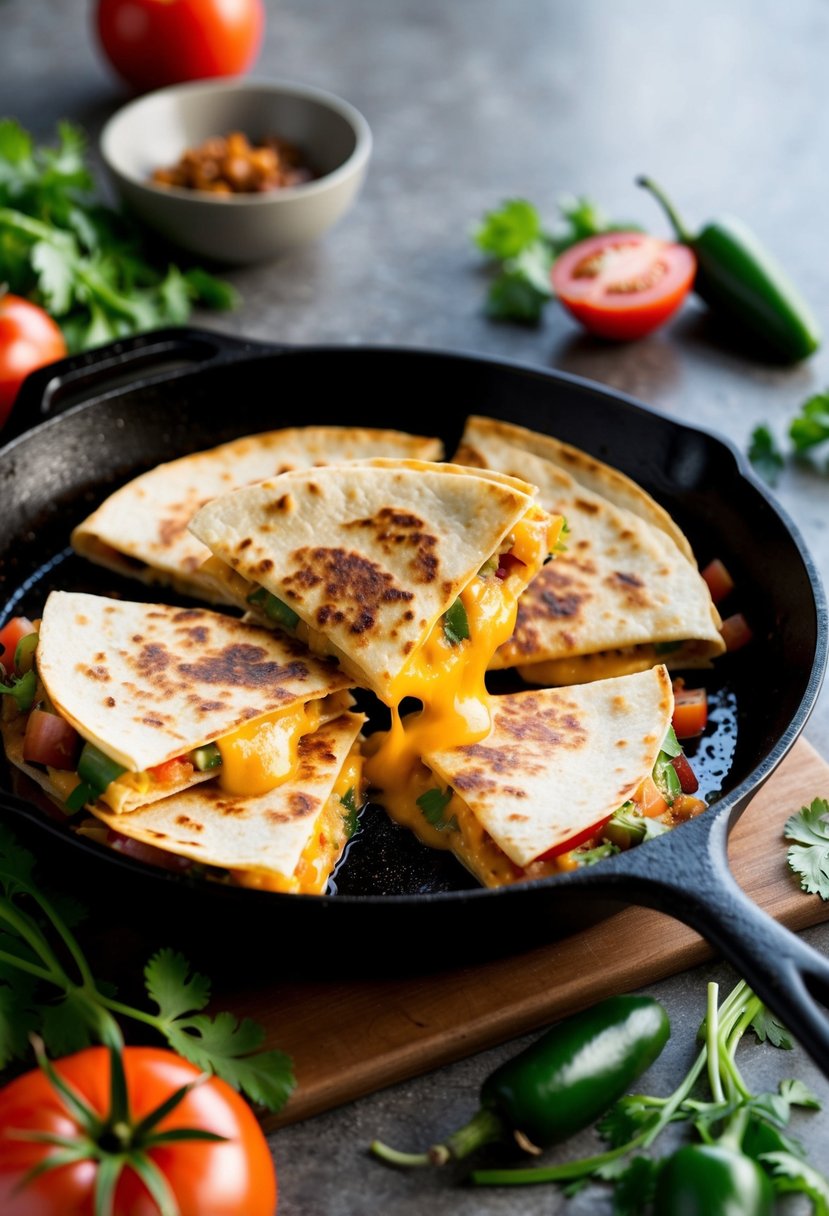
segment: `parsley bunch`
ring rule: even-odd
[[[520,198],[507,200],[500,208],[487,212],[472,233],[473,243],[492,260],[495,272],[489,287],[486,302],[486,313],[493,318],[531,323],[537,323],[541,318],[544,306],[553,296],[550,273],[554,260],[564,251],[587,237],[610,231],[640,231],[639,225],[612,223],[598,206],[586,197],[563,197],[558,204],[560,219],[552,229],[545,229],[538,211],[532,203]]]
[[[61,326],[70,351],[80,351],[132,333],[187,321],[195,304],[222,309],[233,308],[239,298],[232,286],[197,267],[182,270],[152,254],[140,229],[99,199],[86,160],[86,139],[81,129],[65,121],[58,125],[56,146],[36,146],[30,134],[11,118],[0,119],[0,281],[10,290],[43,306]]]
[[[683,1121],[703,1145],[727,1145],[765,1170],[776,1193],[798,1192],[810,1197],[815,1213],[829,1214],[829,1181],[807,1161],[803,1148],[786,1132],[793,1107],[820,1110],[820,1102],[802,1082],[793,1078],[780,1081],[777,1092],[752,1094],[737,1065],[736,1052],[743,1035],[752,1027],[760,1040],[787,1049],[792,1044],[784,1028],[777,1022],[742,980],[719,1005],[717,984],[708,984],[707,1014],[699,1033],[705,1042],[689,1072],[669,1096],[629,1095],[614,1105],[596,1128],[608,1144],[606,1152],[555,1166],[518,1169],[480,1169],[472,1173],[472,1181],[479,1185],[514,1185],[549,1182],[563,1184],[571,1195],[592,1181],[605,1181],[613,1186],[615,1216],[640,1216],[649,1210],[666,1159],[654,1159],[646,1153],[668,1125]],[[701,1080],[707,1080],[708,1095],[698,1093]]]
[[[31,1034],[39,1033],[52,1056],[61,1056],[97,1042],[116,1047],[122,1042],[117,1018],[130,1020],[151,1028],[176,1052],[206,1072],[214,1073],[255,1102],[275,1111],[283,1106],[295,1085],[290,1058],[278,1050],[260,1051],[265,1030],[250,1018],[239,1020],[231,1013],[206,1014],[211,988],[209,979],[191,970],[186,958],[171,949],[160,949],[147,963],[144,974],[147,995],[155,1010],[134,1007],[117,1000],[115,989],[95,978],[72,929],[85,915],[74,901],[47,896],[34,876],[34,855],[19,845],[8,828],[0,825],[0,1069],[28,1054]]]

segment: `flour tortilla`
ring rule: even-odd
[[[436,460],[443,454],[441,441],[388,429],[310,426],[284,429],[249,436],[157,466],[127,483],[110,496],[72,532],[71,542],[79,554],[105,567],[148,583],[162,583],[210,603],[229,602],[219,586],[200,575],[199,567],[210,554],[188,530],[189,519],[207,501],[236,488],[293,468],[302,468],[381,455]]]
[[[321,699],[324,716],[336,716],[346,707],[342,695],[351,681],[333,665],[315,658],[296,642],[269,631],[205,609],[121,601],[79,593],[57,591],[50,595],[44,608],[37,651],[37,671],[54,709],[108,756],[132,772],[141,772],[257,721],[272,712]],[[146,793],[124,789],[118,812],[125,812],[171,792],[168,786]],[[188,787],[217,775],[196,772],[183,784]],[[17,741],[6,736],[7,748],[15,752]],[[22,760],[22,737],[18,759]]]
[[[563,537],[564,550],[540,571],[520,599],[514,636],[498,650],[492,668],[518,667],[527,681],[550,684],[569,684],[644,669],[663,661],[672,669],[708,666],[725,648],[719,629],[721,620],[695,562],[686,556],[687,540],[680,548],[669,531],[581,483],[556,462],[504,441],[513,428],[485,419],[469,419],[458,456],[473,465],[497,469],[535,482],[541,506],[565,516],[569,530]],[[591,474],[596,484],[603,484],[599,462]]]
[[[664,665],[640,673],[567,688],[531,690],[494,698],[492,730],[484,740],[472,745],[428,754],[423,760],[441,781],[453,787],[502,851],[518,866],[524,867],[551,849],[613,815],[651,773],[671,722],[674,702],[670,678]]]
[[[94,815],[120,834],[207,865],[244,873],[251,877],[273,874],[292,876],[365,719],[362,714],[346,713],[299,741],[299,766],[293,779],[258,797],[236,797],[223,793],[215,784],[205,785],[169,797],[129,814],[113,814],[99,802],[91,808]]]
[[[196,536],[241,579],[236,602],[245,607],[251,583],[262,586],[290,606],[311,629],[320,633],[357,681],[386,699],[391,684],[440,617],[534,503],[534,488],[522,480],[450,464],[407,461],[378,460],[288,473],[217,499],[200,510],[190,525]]]

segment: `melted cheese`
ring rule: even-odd
[[[231,871],[232,879],[243,886],[294,894],[322,894],[325,890],[330,876],[348,842],[349,834],[346,824],[348,813],[342,801],[352,789],[356,805],[361,806],[363,799],[362,757],[359,737],[348,755],[329,796],[309,835],[308,842],[292,875],[287,876],[276,871],[253,870]]]
[[[298,745],[301,737],[316,730],[320,719],[320,702],[313,702],[274,712],[217,740],[216,744],[222,756],[222,764],[218,774],[219,784],[223,790],[232,795],[246,797],[262,795],[293,776],[298,762]]]
[[[446,638],[441,617],[392,685],[392,722],[390,731],[376,733],[369,742],[366,774],[370,784],[381,791],[379,799],[393,817],[411,827],[410,814],[404,807],[413,805],[412,786],[424,755],[430,751],[468,745],[484,739],[491,727],[491,698],[485,686],[486,670],[497,648],[510,637],[514,629],[518,598],[557,543],[562,521],[559,517],[553,520],[533,506],[513,529],[507,548],[524,565],[515,565],[503,580],[493,574],[475,577],[459,595],[468,620],[469,638],[453,644]],[[405,697],[420,699],[424,708],[401,719],[398,707]]]
[[[529,684],[561,687],[645,671],[660,663],[673,667],[709,665],[705,647],[696,641],[685,641],[668,650],[660,650],[656,644],[646,643],[617,649],[567,657],[518,666],[518,674]]]

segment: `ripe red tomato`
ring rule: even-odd
[[[7,293],[0,296],[0,427],[4,423],[11,409],[22,381],[30,372],[55,360],[65,357],[67,353],[66,343],[58,326],[43,309],[19,296]]]
[[[633,340],[643,337],[665,322],[679,307],[692,286],[696,270],[696,257],[689,248],[636,232],[613,232],[594,236],[578,243],[567,250],[554,262],[551,274],[553,289],[564,306],[593,334],[617,340]]]
[[[176,1200],[181,1216],[273,1216],[276,1206],[276,1177],[267,1142],[247,1103],[220,1079],[211,1078],[190,1091],[155,1129],[200,1128],[225,1137],[223,1142],[180,1140],[147,1149],[147,1155],[163,1174]],[[10,1082],[0,1093],[0,1211],[6,1216],[93,1216],[95,1184],[99,1166],[91,1157],[46,1171],[19,1190],[14,1189],[27,1172],[56,1150],[53,1145],[27,1140],[14,1133],[35,1132],[74,1138],[82,1134],[79,1123],[38,1068]],[[168,1050],[127,1046],[123,1054],[131,1114],[136,1123],[181,1087],[200,1076],[198,1068]],[[108,1049],[94,1046],[54,1063],[55,1070],[99,1113],[108,1113],[110,1097],[110,1065]],[[112,1207],[112,1216],[158,1216],[158,1207],[134,1171],[126,1165],[118,1181]]]
[[[97,0],[96,23],[100,43],[109,61],[121,77],[136,90],[144,91],[184,81],[209,77],[239,75],[251,67],[260,50],[265,24],[264,0]]]

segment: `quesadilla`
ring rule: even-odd
[[[227,797],[259,796],[294,778],[299,740],[351,708],[350,681],[336,666],[313,657],[296,641],[205,609],[127,602],[79,593],[53,592],[47,600],[27,675],[19,675],[12,696],[4,696],[3,733],[7,757],[71,812],[88,806],[121,816],[209,781]],[[24,680],[29,680],[31,694],[24,701],[19,694]]]
[[[289,470],[383,455],[430,460],[442,457],[441,441],[387,429],[311,426],[284,429],[249,436],[157,466],[127,483],[110,496],[72,532],[71,541],[77,553],[105,567],[150,584],[167,584],[186,594],[214,603],[230,602],[223,595],[221,585],[201,577],[200,567],[210,554],[188,530],[189,520],[204,503],[233,489]]]
[[[474,416],[468,420],[457,458],[472,465],[526,477],[539,487],[539,501],[547,510],[562,513],[568,528],[556,562],[543,568],[520,599],[515,632],[497,653],[492,668],[517,667],[523,679],[536,684],[567,685],[646,669],[662,661],[671,669],[706,667],[726,648],[720,633],[721,621],[683,535],[658,504],[624,476],[572,448],[508,424]]]
[[[664,665],[643,672],[567,688],[538,689],[493,698],[492,730],[483,740],[461,747],[436,749],[425,754],[406,779],[376,796],[395,821],[413,830],[425,844],[452,851],[484,886],[497,886],[550,875],[578,866],[589,849],[605,841],[607,853],[626,843],[655,834],[704,809],[704,803],[690,795],[697,785],[687,763],[673,765],[681,753],[671,726],[673,699],[670,679]]]
[[[364,715],[346,713],[298,740],[298,767],[290,780],[259,796],[233,797],[213,783],[192,788],[126,814],[116,814],[99,802],[92,808],[97,819],[82,826],[81,833],[120,849],[125,839],[219,870],[212,877],[225,877],[239,885],[295,894],[322,894],[355,828],[358,812],[362,805],[360,735]]]

